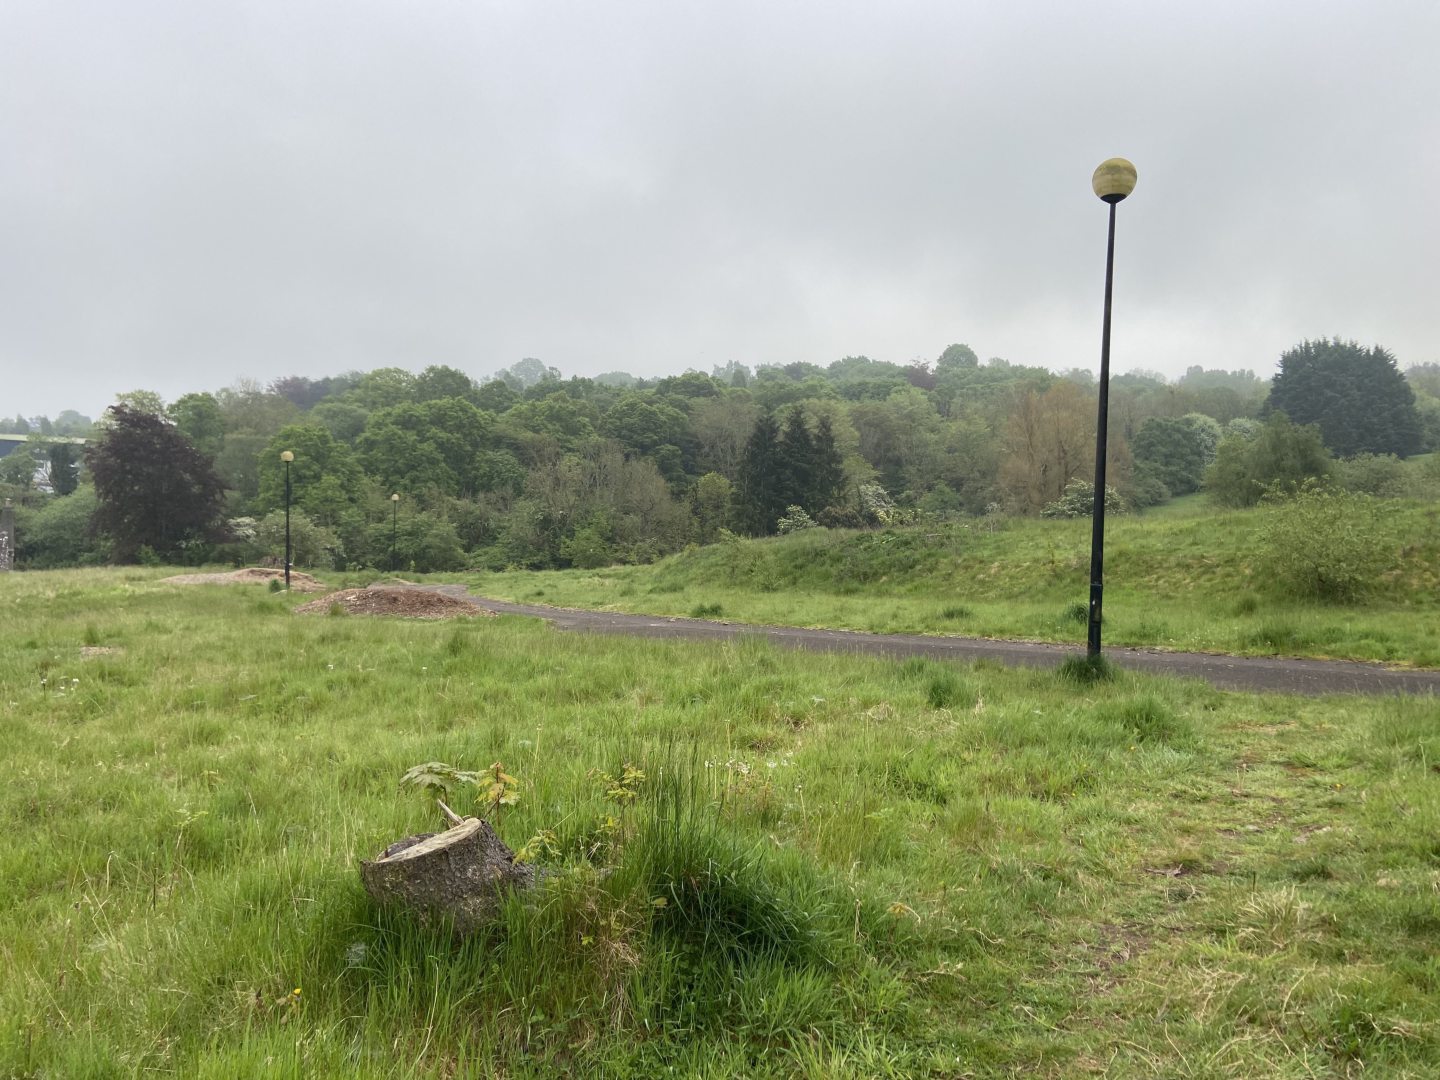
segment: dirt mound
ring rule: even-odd
[[[284,579],[284,571],[280,569],[256,567],[249,567],[226,573],[201,573],[180,575],[164,578],[162,582],[185,585],[206,584],[255,584]],[[309,575],[291,570],[291,590],[301,592],[321,592],[327,587]]]
[[[425,589],[390,586],[371,586],[339,591],[297,607],[295,612],[306,614],[327,614],[337,605],[348,614],[385,615],[421,619],[440,619],[462,617],[495,616],[495,612],[480,608],[466,601]]]

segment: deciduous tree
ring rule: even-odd
[[[222,450],[225,431],[224,418],[216,398],[211,393],[189,393],[176,400],[167,411],[169,417],[197,450],[213,458]]]
[[[285,469],[280,455],[287,450],[296,455],[291,465],[292,505],[305,511],[320,527],[335,527],[346,511],[360,504],[368,483],[348,446],[334,439],[328,429],[312,422],[287,426],[276,434],[260,453],[256,465],[260,482],[255,504],[261,513],[284,508]]]
[[[1137,469],[1146,471],[1159,480],[1172,495],[1187,494],[1199,490],[1207,462],[1204,438],[1200,430],[1185,420],[1165,417],[1152,417],[1141,425],[1130,446]]]
[[[1069,482],[1077,478],[1093,482],[1096,414],[1093,399],[1075,384],[1061,380],[1043,392],[1027,391],[1020,395],[1006,425],[1003,440],[1005,455],[999,478],[1016,506],[1028,512],[1036,512],[1062,497]],[[1112,431],[1108,444],[1113,465],[1120,435]],[[1121,478],[1107,468],[1107,475],[1118,482]]]
[[[99,501],[92,522],[97,531],[111,539],[115,561],[132,563],[146,547],[163,559],[175,559],[186,542],[213,539],[222,523],[223,486],[208,457],[200,453],[171,422],[154,413],[119,404],[107,410],[104,434],[88,448],[87,463]]]
[[[1221,505],[1240,507],[1256,505],[1270,488],[1295,491],[1308,479],[1328,476],[1332,468],[1332,460],[1316,427],[1295,425],[1282,411],[1272,414],[1263,426],[1250,435],[1241,429],[1221,440],[1215,461],[1205,473],[1205,490]]]

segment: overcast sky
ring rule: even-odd
[[[570,374],[665,374],[726,363],[828,362],[853,353],[898,362],[935,358],[952,341],[1023,364],[1097,367],[1106,213],[1088,186],[1095,165],[1116,154],[1136,163],[1140,184],[1119,210],[1113,366],[1180,374],[1190,364],[1271,372],[1280,351],[1305,338],[1334,335],[1387,346],[1404,365],[1440,359],[1440,5],[1433,0],[1046,3],[943,0],[484,2],[480,0],[2,0],[0,21],[0,413],[101,412],[117,392],[146,387],[165,396],[288,375],[448,363],[480,378],[529,355]]]

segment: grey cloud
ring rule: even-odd
[[[955,339],[1022,363],[1095,365],[1105,209],[1088,191],[1089,171],[1114,153],[1136,161],[1141,185],[1121,210],[1115,357],[1118,368],[1268,367],[1296,339],[1333,333],[1386,344],[1405,362],[1435,359],[1437,322],[1427,274],[1440,233],[1434,112],[1440,81],[1429,55],[1440,13],[1422,3],[1014,4],[611,4],[251,2],[246,4],[14,2],[0,38],[0,277],[0,360],[9,374],[0,412],[99,411],[117,391],[145,385],[169,396],[235,379],[447,362],[480,376],[530,354],[569,373],[663,373],[726,362],[824,362],[858,351],[889,360],[931,358]]]

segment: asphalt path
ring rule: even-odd
[[[1042,643],[945,636],[886,635],[849,631],[744,624],[675,617],[626,614],[513,603],[473,595],[459,585],[431,587],[498,613],[540,617],[560,630],[679,640],[727,641],[745,637],[763,637],[780,646],[804,650],[897,657],[917,656],[972,661],[985,659],[1011,666],[1055,668],[1069,657],[1083,655],[1083,648]],[[1361,662],[1238,656],[1110,647],[1104,653],[1111,662],[1130,671],[1204,680],[1221,689],[1316,696],[1328,694],[1409,695],[1440,695],[1440,671],[1408,670]]]

